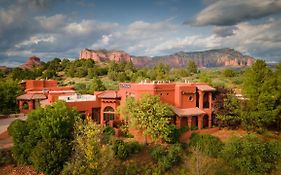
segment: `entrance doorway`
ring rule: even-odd
[[[208,115],[204,115],[203,120],[203,128],[208,128],[208,124],[209,122],[208,117],[209,119]]]

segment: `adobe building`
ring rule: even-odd
[[[212,125],[212,92],[216,90],[207,84],[199,83],[192,83],[155,81],[151,82],[144,81],[139,83],[119,83],[119,90],[115,91],[111,90],[94,92],[94,94],[80,95],[76,94],[72,87],[58,87],[56,81],[52,80],[28,80],[22,83],[26,90],[26,94],[22,95],[17,98],[19,102],[20,112],[27,113],[39,106],[43,106],[51,103],[58,99],[66,102],[68,106],[73,107],[85,117],[90,118],[94,121],[101,124],[108,124],[113,126],[115,122],[117,123],[123,120],[122,116],[118,115],[116,111],[118,106],[123,105],[128,96],[134,97],[138,99],[144,94],[158,95],[162,101],[170,105],[175,114],[173,117],[173,121],[177,127],[183,127],[187,126],[192,129],[210,128]],[[28,104],[28,109],[23,108],[24,104]]]
[[[25,80],[20,83],[25,93],[25,94],[18,96],[17,99],[19,107],[20,112],[25,114],[41,106],[42,107],[51,103],[58,99],[59,96],[64,95],[68,95],[75,94],[75,91],[73,87],[58,87],[58,84],[56,80]]]
[[[139,100],[142,94],[148,93],[152,95],[158,95],[162,101],[170,105],[175,114],[174,121],[177,127],[183,127],[187,126],[192,129],[196,129],[209,128],[212,126],[212,93],[216,89],[206,84],[198,83],[199,84],[189,83],[173,82],[173,83],[162,81],[154,81],[152,82],[130,83],[120,83],[119,88],[119,95],[121,98],[121,104],[124,103],[127,96],[132,96]]]

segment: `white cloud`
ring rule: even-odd
[[[59,14],[52,16],[48,17],[44,16],[39,16],[35,17],[35,20],[37,20],[43,29],[48,30],[57,30],[61,27],[65,25],[66,16],[65,16],[61,14]]]
[[[21,47],[30,45],[37,44],[41,42],[44,42],[53,43],[55,40],[54,36],[50,35],[36,35],[31,37],[27,40],[24,40],[24,41],[15,45],[16,48],[21,48]]]
[[[234,25],[240,22],[246,21],[254,19],[258,19],[274,14],[281,13],[281,0],[218,0],[208,3],[207,7],[200,12],[195,18],[193,24],[198,26],[213,25],[225,26],[230,25]]]
[[[83,35],[87,35],[93,32],[101,31],[112,30],[115,28],[117,28],[119,26],[118,23],[108,23],[98,22],[94,20],[83,20],[80,22],[76,22],[70,23],[65,26],[65,31],[70,34]]]

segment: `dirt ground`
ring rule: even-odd
[[[38,173],[30,166],[20,166],[10,165],[6,165],[1,167],[0,168],[0,175],[45,175],[42,173]]]
[[[11,148],[13,145],[12,138],[9,136],[7,131],[6,131],[0,134],[0,149],[7,148]]]
[[[248,134],[248,132],[244,130],[240,129],[235,130],[231,130],[225,128],[221,129],[213,133],[210,134],[218,138],[223,142],[232,137],[241,137]]]

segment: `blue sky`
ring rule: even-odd
[[[97,49],[114,49],[123,50],[132,55],[156,56],[170,54],[180,51],[197,51],[221,48],[233,48],[245,54],[271,61],[281,61],[281,0],[164,0],[59,0],[0,0],[0,64],[12,67],[17,66],[22,63],[30,56],[35,55],[46,61],[55,57],[64,58],[77,58],[80,50],[84,48]]]

